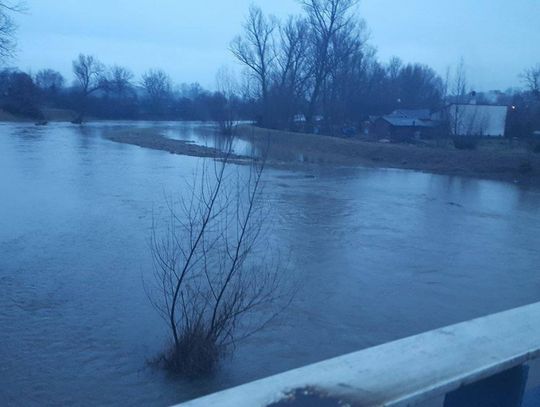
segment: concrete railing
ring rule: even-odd
[[[473,320],[364,350],[280,374],[182,404],[183,407],[221,406],[236,407],[344,405],[359,406],[412,406],[439,399],[438,405],[453,406],[478,405],[470,401],[492,397],[497,399],[500,406],[519,406],[527,380],[527,363],[540,356],[540,303],[531,305]]]

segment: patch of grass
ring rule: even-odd
[[[459,150],[476,150],[480,141],[476,138],[467,136],[465,137],[454,137],[453,139],[454,147]]]
[[[534,168],[530,161],[524,161],[519,165],[518,170],[520,174],[524,174],[524,175],[532,173],[534,170]]]

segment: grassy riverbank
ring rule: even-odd
[[[540,154],[532,152],[524,144],[512,144],[506,139],[486,141],[480,144],[476,150],[471,151],[455,149],[451,142],[443,147],[425,145],[395,144],[363,141],[315,135],[263,129],[250,126],[242,126],[237,131],[238,137],[248,140],[261,149],[268,145],[270,161],[282,163],[300,162],[304,163],[378,167],[408,169],[433,173],[500,180],[540,186]]]
[[[526,145],[502,139],[481,142],[476,150],[457,150],[450,142],[443,146],[379,143],[308,134],[296,133],[264,129],[248,126],[241,126],[236,129],[236,136],[252,143],[259,151],[268,149],[268,162],[271,166],[290,168],[300,168],[309,165],[324,165],[357,166],[408,169],[432,173],[499,180],[527,185],[540,186],[540,154],[532,152]],[[116,131],[109,133],[106,137],[112,141],[165,151],[176,154],[203,157],[223,157],[223,153],[218,150],[179,140],[172,140],[161,135],[158,127],[150,129],[139,129]],[[245,157],[236,156],[232,159],[241,159]]]

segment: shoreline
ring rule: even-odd
[[[442,175],[501,181],[529,187],[540,188],[540,154],[529,151],[521,144],[511,145],[508,139],[496,139],[490,140],[476,150],[458,150],[450,146],[441,147],[421,145],[383,143],[301,133],[297,133],[261,128],[250,125],[241,125],[236,128],[234,136],[250,143],[260,151],[268,149],[267,164],[275,168],[294,170],[302,170],[309,166],[330,165],[336,166],[399,169]],[[116,130],[105,133],[104,138],[113,142],[139,146],[143,148],[164,151],[174,154],[196,157],[222,159],[227,155],[220,149],[198,145],[187,141],[170,139],[160,134],[160,127],[153,128]],[[232,154],[228,159],[239,164],[245,164],[250,157]]]
[[[502,181],[525,186],[540,187],[540,154],[528,151],[521,146],[510,146],[508,140],[491,140],[476,150],[457,150],[452,146],[440,147],[419,145],[383,143],[340,138],[259,128],[252,126],[242,126],[237,129],[236,136],[251,143],[260,148],[269,147],[270,164],[277,159],[279,163],[314,164],[348,166],[359,166],[373,168],[401,169],[443,175]]]
[[[159,129],[153,129],[128,129],[112,131],[104,135],[105,139],[118,143],[133,145],[144,148],[168,152],[168,153],[195,157],[222,159],[228,155],[221,150],[211,147],[203,146],[182,140],[171,139],[159,134]],[[234,154],[230,154],[228,159],[236,161],[249,159],[249,157],[242,156]]]

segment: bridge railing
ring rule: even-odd
[[[540,357],[540,303],[526,306],[432,331],[325,361],[260,380],[182,404],[183,407],[221,406],[236,407],[344,405],[359,406],[415,406],[438,400],[436,405],[453,406],[483,405],[479,401],[495,400],[501,406],[520,406],[528,376],[528,363]]]

